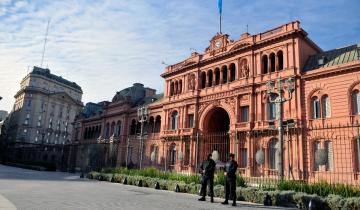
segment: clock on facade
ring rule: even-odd
[[[216,48],[220,48],[221,46],[221,41],[217,41],[215,44]]]

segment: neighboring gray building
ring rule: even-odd
[[[61,77],[51,74],[50,70],[37,67],[34,67],[32,71],[21,80],[20,89],[15,96],[15,103],[11,112],[5,123],[5,128],[6,132],[4,140],[8,143],[22,143],[45,144],[64,144],[71,141],[72,126],[75,116],[81,112],[83,105],[81,101],[82,97],[82,90],[80,86]]]
[[[2,127],[7,116],[8,116],[8,112],[3,110],[0,110],[0,136],[2,133]]]

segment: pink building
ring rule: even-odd
[[[217,151],[220,163],[224,161],[230,152],[235,153],[240,167],[240,174],[251,177],[275,177],[278,173],[277,161],[279,149],[277,111],[278,107],[269,100],[267,82],[280,78],[293,78],[295,90],[291,100],[283,104],[283,119],[291,125],[285,129],[283,153],[285,175],[290,178],[314,181],[325,179],[334,182],[359,183],[360,165],[360,145],[358,120],[360,112],[360,45],[353,45],[325,52],[307,37],[307,33],[301,28],[299,21],[294,21],[256,35],[245,33],[236,40],[231,40],[227,34],[216,34],[210,41],[209,46],[202,54],[195,52],[183,61],[167,67],[161,76],[165,79],[164,96],[155,95],[154,91],[144,88],[144,95],[138,104],[120,94],[114,97],[113,101],[101,106],[102,113],[94,116],[81,117],[75,122],[78,126],[78,134],[74,138],[82,144],[99,142],[108,145],[116,143],[115,151],[117,155],[113,165],[118,165],[131,162],[138,163],[140,155],[143,151],[143,164],[155,166],[167,170],[175,170],[181,172],[195,172],[199,162],[209,153]],[[143,150],[139,146],[137,114],[137,107],[146,105],[150,111],[145,129],[146,133]],[[324,165],[319,164],[314,160],[318,150],[322,150],[326,156]],[[105,146],[105,153],[110,154],[109,146]],[[264,161],[256,161],[257,154]],[[286,86],[284,96],[288,97],[287,91]]]

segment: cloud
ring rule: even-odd
[[[48,66],[52,72],[79,84],[84,91],[83,102],[94,101],[111,100],[115,92],[137,82],[141,82],[162,92],[164,83],[160,75],[164,69],[163,61],[169,64],[175,63],[189,56],[191,47],[202,53],[212,36],[218,31],[218,18],[216,1],[206,1],[190,0],[178,1],[156,0],[65,0],[61,1],[43,0],[24,0],[20,1],[0,0],[0,95],[4,99],[0,103],[0,109],[10,110],[14,101],[13,97],[19,88],[21,79],[27,74],[29,68],[40,63],[47,21],[51,19],[45,58],[44,67]],[[306,0],[298,2],[288,1],[265,1],[226,0],[223,6],[223,31],[229,33],[233,39],[237,39],[246,29],[248,23],[250,33],[258,33],[295,19],[301,19],[303,27],[315,41],[324,49],[330,49],[358,41],[360,31],[359,4],[357,0],[349,1],[314,1]]]

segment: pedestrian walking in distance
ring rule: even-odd
[[[229,159],[225,166],[225,173],[224,171],[225,179],[225,187],[224,185],[225,191],[225,201],[221,203],[227,205],[228,203],[228,199],[233,200],[232,206],[236,206],[236,173],[238,165],[236,161],[235,160],[235,155],[231,153],[229,156]]]
[[[212,204],[214,201],[213,197],[214,195],[213,188],[214,178],[214,174],[216,166],[216,164],[214,160],[212,158],[212,153],[208,154],[208,155],[206,160],[204,160],[200,167],[200,172],[202,176],[202,182],[201,191],[200,193],[202,197],[197,200],[201,201],[205,201],[207,199],[205,199],[207,192],[207,185],[209,185],[209,190]]]

